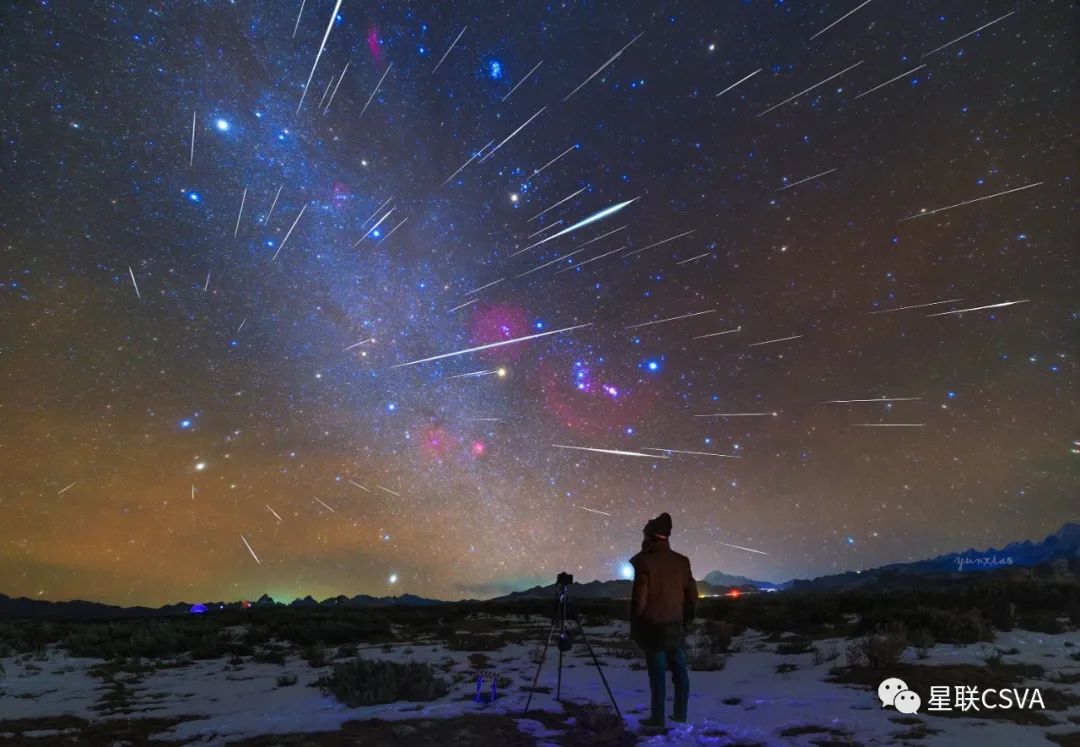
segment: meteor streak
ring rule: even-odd
[[[237,235],[242,216],[244,205],[246,200],[246,196],[248,189],[246,185],[243,191],[241,204],[239,210],[237,219],[236,224],[234,228],[234,239]]]
[[[372,92],[364,106],[358,118],[363,116],[363,115],[379,89],[386,76],[392,67],[392,63],[390,63]]]
[[[641,32],[622,48],[617,52],[602,65],[591,75],[569,94],[564,98],[564,102],[566,101],[602,71],[611,64],[631,45],[645,33]]]
[[[272,214],[283,186],[283,184],[279,186],[271,205],[268,213],[263,222],[264,226],[267,224]]]
[[[896,312],[897,311],[921,308],[944,304],[961,302],[964,299],[948,299],[950,300],[945,300],[920,304],[906,306],[870,312],[866,315],[873,315]]]
[[[631,325],[624,328],[625,329],[633,329],[679,320],[716,312],[716,309],[710,309],[705,311],[691,313],[653,321]]]
[[[795,335],[793,336],[779,338],[752,343],[748,345],[749,347],[760,346],[780,342],[788,341],[798,339],[804,336],[802,335]]]
[[[757,554],[768,555],[768,553],[758,550],[724,542],[718,542],[719,544],[741,550]]]
[[[757,117],[760,117],[798,98],[808,92],[834,79],[856,67],[862,64],[862,60],[831,76],[792,96],[776,105],[765,110],[758,114]]]
[[[258,557],[255,553],[246,539],[242,534],[241,539],[254,559],[256,560],[257,564],[262,564]]]
[[[896,397],[892,398],[886,397],[880,398],[861,399],[835,400],[824,401],[823,404],[840,403],[859,403],[882,402],[905,401],[917,401],[923,399],[920,397]]]
[[[308,203],[304,205],[291,226],[285,237],[272,258],[272,261],[277,259],[276,258],[284,246],[307,207]]]
[[[856,100],[885,86],[891,83],[901,79],[909,75],[926,66],[926,64],[922,64],[916,67],[864,92],[855,97]]]
[[[196,119],[197,111],[193,111],[192,128],[191,137],[191,141],[189,161],[189,167],[193,165],[193,159],[195,140],[196,123]]]
[[[837,168],[831,169],[800,180],[784,186],[776,190],[776,192],[782,191],[806,182],[810,181],[837,171]]]
[[[564,198],[550,207],[542,211],[528,220],[527,222],[531,222],[542,215],[576,196],[587,189],[583,188],[565,198]]]
[[[283,522],[282,518],[268,505],[264,504],[267,509],[272,513],[279,522]]]
[[[928,211],[924,210],[914,215],[901,219],[902,222],[916,218],[923,217],[960,207],[1012,193],[1032,188],[1042,184],[1045,182],[1037,182],[1028,185],[965,201],[944,207]]]
[[[464,303],[449,309],[447,313],[451,313],[452,312],[460,309],[477,302],[480,299],[474,298]]]
[[[135,290],[136,290],[137,298],[141,300],[141,295],[132,269],[129,265],[129,273],[131,277]]]
[[[377,485],[376,487],[386,492],[401,498],[401,494],[400,494],[383,486]]]
[[[396,207],[391,209],[370,228],[353,246],[354,248],[361,242],[375,231],[379,226],[383,222],[396,210]]]
[[[813,40],[833,27],[869,3],[872,0],[865,0],[865,1],[823,29],[812,36],[809,40]]]
[[[527,238],[532,238],[561,224],[565,221],[561,218],[560,220],[541,229],[528,236]]]
[[[347,62],[330,96],[329,101],[327,101],[323,114],[325,116],[328,112],[334,98],[348,68],[349,63]]]
[[[732,329],[724,331],[711,333],[694,337],[693,339],[704,339],[719,336],[735,333],[741,331],[741,325],[739,327]]]
[[[653,448],[643,448],[642,451],[660,451],[668,453],[674,453],[692,455],[700,455],[711,456],[734,459],[741,459],[741,456],[698,451],[669,449]]]
[[[926,423],[865,423],[863,424],[855,424],[855,427],[925,427]]]
[[[590,224],[603,219],[619,211],[641,198],[637,197],[630,200],[614,205],[598,212],[558,232],[535,243],[511,255],[514,256],[528,250],[576,230]]]
[[[305,85],[295,113],[298,114],[309,87],[319,60],[324,50],[326,42],[331,31],[341,5],[342,0],[337,0],[329,21],[307,81]]]
[[[474,289],[464,293],[461,295],[469,295],[473,294],[502,282],[506,278],[500,278],[500,279]]]
[[[575,144],[566,149],[566,150],[551,160],[539,169],[535,170],[526,180],[527,182],[564,156],[579,146]]]
[[[332,513],[336,513],[334,509],[329,506],[317,497],[312,498],[321,505]]]
[[[458,41],[465,32],[468,26],[465,26],[458,35],[446,51],[433,70],[435,73],[452,50]]]
[[[1023,300],[1004,302],[976,307],[954,310],[927,315],[928,318],[946,315],[953,315],[989,309],[1005,307],[1017,304],[1025,303],[1031,301],[1028,299]]]
[[[502,101],[505,101],[527,78],[541,65],[543,61],[541,60],[527,73],[522,78],[510,91],[507,95],[503,97]]]
[[[1004,15],[957,38],[928,52],[923,54],[922,57],[929,56],[984,29],[1014,14],[1016,11],[1010,11]]]
[[[715,95],[716,98],[731,90],[760,72],[764,69],[759,67],[759,69],[748,75],[738,81],[734,83]]]
[[[366,492],[371,492],[370,489],[369,489],[364,486],[349,479],[345,480],[354,486],[359,488],[365,491]]]
[[[623,246],[616,249],[591,258],[572,266],[560,270],[555,273],[556,274],[576,269],[580,267],[619,252],[627,247]]]
[[[582,510],[590,512],[607,516],[613,516],[613,514],[588,507],[573,505],[573,507]]]
[[[65,487],[59,491],[58,491],[57,495],[61,495],[62,494],[72,487],[78,482],[76,481],[75,481]]]
[[[669,457],[658,455],[639,452],[609,449],[595,448],[552,444],[556,448],[578,450],[615,455],[659,459],[669,459]]]
[[[454,352],[438,355],[392,366],[392,368],[403,367],[457,356],[517,343],[592,326],[592,322],[565,328],[487,344]]]
[[[778,416],[778,412],[742,412],[738,413],[727,413],[697,414],[693,417],[722,417],[720,418],[739,417]]]
[[[547,107],[543,107],[522,124],[493,148],[484,156],[479,160],[482,163],[487,160],[507,142],[515,136],[545,110]]]
[[[651,248],[655,247],[694,233],[696,229],[692,229],[692,230],[681,233],[654,243],[639,249],[627,253],[625,256],[632,256],[636,254],[641,253]]]

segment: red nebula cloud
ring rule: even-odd
[[[657,384],[614,385],[618,396],[613,396],[602,386],[592,386],[586,392],[577,388],[570,365],[561,365],[545,360],[534,368],[529,385],[538,387],[543,399],[545,411],[564,427],[586,436],[602,436],[623,437],[627,427],[634,427],[647,420],[647,415],[658,395]]]
[[[479,346],[526,336],[531,331],[525,311],[517,306],[509,304],[492,304],[485,306],[478,306],[470,318],[470,336],[473,346]],[[510,345],[484,352],[488,357],[500,360],[516,360],[522,353],[527,343],[519,345]]]
[[[379,42],[377,25],[372,24],[368,29],[366,40],[369,51],[376,63],[382,66],[381,49]]]

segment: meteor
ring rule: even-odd
[[[375,338],[372,337],[361,341],[352,345],[351,345],[344,349],[344,352],[348,352],[348,351],[365,344],[369,342],[374,342]]]
[[[371,492],[370,489],[369,489],[364,486],[349,479],[345,480],[354,486],[359,488],[365,491],[366,492]]]
[[[713,256],[713,252],[706,252],[684,260],[679,261],[675,264],[680,265],[689,263],[700,259],[709,256]]]
[[[500,279],[474,289],[469,291],[461,294],[467,296],[476,293],[489,287],[491,287],[505,280],[505,278],[500,278]]]
[[[741,326],[737,327],[737,328],[724,331],[711,333],[694,337],[693,339],[704,339],[719,336],[735,333],[741,331]]]
[[[477,302],[480,299],[474,298],[464,303],[449,309],[447,313],[450,313],[470,305]]]
[[[255,553],[246,539],[242,534],[241,539],[254,559],[256,560],[257,564],[261,564],[261,562]]]
[[[922,57],[929,56],[984,29],[1014,14],[1016,11],[1010,11],[1004,15],[982,26],[928,52],[923,54]]]
[[[598,260],[619,252],[626,248],[625,245],[614,250],[596,256],[572,266],[558,270],[555,274],[559,274],[566,271],[573,270]]]
[[[391,209],[362,236],[353,246],[354,248],[361,242],[375,231],[379,226],[383,222],[396,210],[396,207]]]
[[[204,284],[204,291],[205,293],[208,289],[211,273],[209,270]]]
[[[527,73],[522,78],[510,91],[507,95],[503,97],[502,101],[505,101],[530,75],[541,65],[543,61],[541,60]]]
[[[271,206],[267,215],[263,222],[264,225],[267,224],[272,214],[283,186],[283,184],[278,186],[279,187],[272,202]]]
[[[347,62],[330,96],[329,101],[327,101],[326,106],[323,112],[324,117],[328,112],[332,102],[348,68],[349,63]]]
[[[776,192],[783,191],[803,183],[810,181],[837,171],[837,167],[832,169],[828,170],[786,185],[776,190]]]
[[[563,223],[565,221],[561,218],[560,220],[537,231],[525,238],[532,238],[557,226]]]
[[[625,50],[645,33],[641,32],[602,65],[591,75],[569,94],[564,98],[564,102],[574,95],[579,90],[583,87],[597,75],[616,60]]]
[[[794,340],[803,337],[803,335],[796,335],[792,336],[768,340],[763,341],[749,344],[748,347],[760,346],[774,343]]]
[[[724,413],[702,414],[695,414],[694,417],[719,417],[723,418],[740,417],[778,416],[778,412],[741,412],[737,413]]]
[[[396,224],[375,246],[379,246],[390,238],[390,237],[402,224],[408,220],[408,216]]]
[[[307,81],[302,92],[302,95],[295,113],[298,114],[302,105],[304,98],[309,87],[319,60],[324,50],[326,42],[331,31],[341,5],[342,0],[337,0],[314,62]]]
[[[404,367],[457,356],[517,343],[592,326],[592,322],[565,328],[487,344],[454,352],[438,355],[392,366],[392,368]]]
[[[437,64],[433,70],[435,73],[452,50],[458,41],[465,32],[467,30],[467,26],[465,26],[458,35],[444,54]]]
[[[551,160],[539,169],[537,169],[525,180],[527,182],[564,156],[579,147],[575,144],[566,149],[566,150]]]
[[[234,239],[237,235],[241,219],[248,189],[246,185],[243,191],[242,198],[234,231]]]
[[[733,544],[724,542],[718,542],[719,544],[741,550],[757,554],[768,555],[768,553],[762,551]]]
[[[129,265],[129,273],[131,277],[135,290],[136,290],[137,298],[141,300],[141,295],[132,269]]]
[[[542,215],[560,205],[584,191],[587,188],[583,188],[563,199],[529,219],[527,222],[531,222]]]
[[[297,17],[295,25],[294,26],[293,37],[294,39],[298,28],[298,26],[307,0],[302,0],[300,10]]]
[[[863,424],[855,424],[855,427],[925,427],[926,423],[865,423]]]
[[[918,401],[922,399],[921,397],[896,397],[892,398],[886,397],[880,398],[862,399],[834,400],[824,401],[823,404],[838,403],[836,404],[857,403],[883,402],[906,401]]]
[[[511,255],[514,256],[528,250],[564,235],[572,232],[592,223],[603,219],[615,213],[620,211],[640,198],[636,197],[631,200],[614,205],[598,212],[578,222]]]
[[[399,497],[403,497],[398,493],[385,487],[380,485],[376,485],[376,487],[386,492]]]
[[[582,506],[573,505],[573,507],[582,510],[590,512],[607,516],[613,516],[613,514],[595,509],[590,508]]]
[[[633,329],[689,318],[711,313],[715,313],[716,309],[710,309],[705,311],[691,313],[653,321],[631,325],[624,328],[625,329]]]
[[[489,158],[507,142],[515,136],[545,110],[547,107],[543,107],[522,124],[487,153],[484,157],[480,159],[480,164]]]
[[[189,167],[193,165],[193,159],[195,140],[196,123],[196,119],[197,111],[193,110],[192,128],[191,137],[191,143],[189,161]]]
[[[804,94],[832,80],[862,64],[862,60],[829,77],[800,92],[776,105],[765,110],[758,114],[757,117],[760,117],[798,98]]]
[[[70,484],[59,491],[58,491],[57,495],[61,495],[62,494],[72,487],[78,482],[76,481]]]
[[[741,79],[723,90],[715,95],[715,97],[718,97],[729,91],[733,89],[737,86],[759,73],[764,69],[760,68]]]
[[[692,455],[699,455],[710,456],[733,459],[741,459],[741,456],[698,451],[654,448],[643,448],[642,451],[661,451],[667,453],[674,453]]]
[[[692,229],[692,230],[679,234],[673,236],[654,243],[642,248],[627,253],[625,256],[631,256],[645,251],[652,248],[694,233],[696,229]]]
[[[856,100],[885,86],[891,83],[901,79],[909,75],[926,66],[926,64],[922,64],[887,81],[864,92],[855,97]]]
[[[363,116],[363,115],[379,89],[379,88],[392,67],[392,63],[390,63],[372,92],[364,106],[358,118]]]
[[[813,40],[833,27],[869,3],[872,0],[865,0],[865,1],[852,10],[847,13],[812,36],[809,40]]]
[[[927,315],[928,318],[938,316],[960,314],[988,309],[1005,307],[1018,304],[1029,302],[1029,298],[1023,300],[1004,302],[982,306],[963,309],[954,310]]]
[[[578,450],[623,456],[639,457],[657,459],[669,459],[669,457],[658,455],[639,452],[609,449],[595,448],[575,446],[553,444],[553,447],[557,448]]]
[[[944,304],[961,302],[964,299],[950,299],[920,304],[905,306],[882,310],[868,312],[867,315],[873,315],[896,312],[897,311],[921,308]]]
[[[277,259],[276,258],[284,246],[307,207],[308,203],[304,205],[291,226],[285,237],[272,258],[272,261]]]
[[[264,504],[267,509],[272,513],[279,522],[279,523],[283,522],[283,521],[279,515],[268,505]]]
[[[928,211],[924,210],[914,215],[901,219],[901,222],[920,217],[924,217],[981,201],[1032,188],[1042,184],[1045,182],[1037,182],[1020,187],[973,199],[964,201],[948,206]]]
[[[332,513],[336,513],[335,510],[326,504],[317,497],[312,498],[321,505]]]
[[[389,198],[381,205],[361,224],[361,229],[365,226],[373,219],[390,202],[392,198]]]

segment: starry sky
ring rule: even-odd
[[[688,555],[698,578],[715,569],[777,582],[1044,536],[1078,515],[1077,305],[1073,10],[1068,2],[699,2],[434,3],[282,2],[117,2],[11,2],[0,13],[3,199],[0,203],[0,591],[10,595],[154,605],[183,600],[411,593],[446,599],[486,598],[572,573],[580,580],[624,578],[646,519],[666,510],[674,517],[673,547]]]

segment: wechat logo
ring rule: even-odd
[[[921,706],[921,699],[919,695],[910,689],[904,681],[898,678],[887,678],[878,685],[878,696],[882,704],[882,708],[893,706],[898,712],[906,714],[915,714]]]

